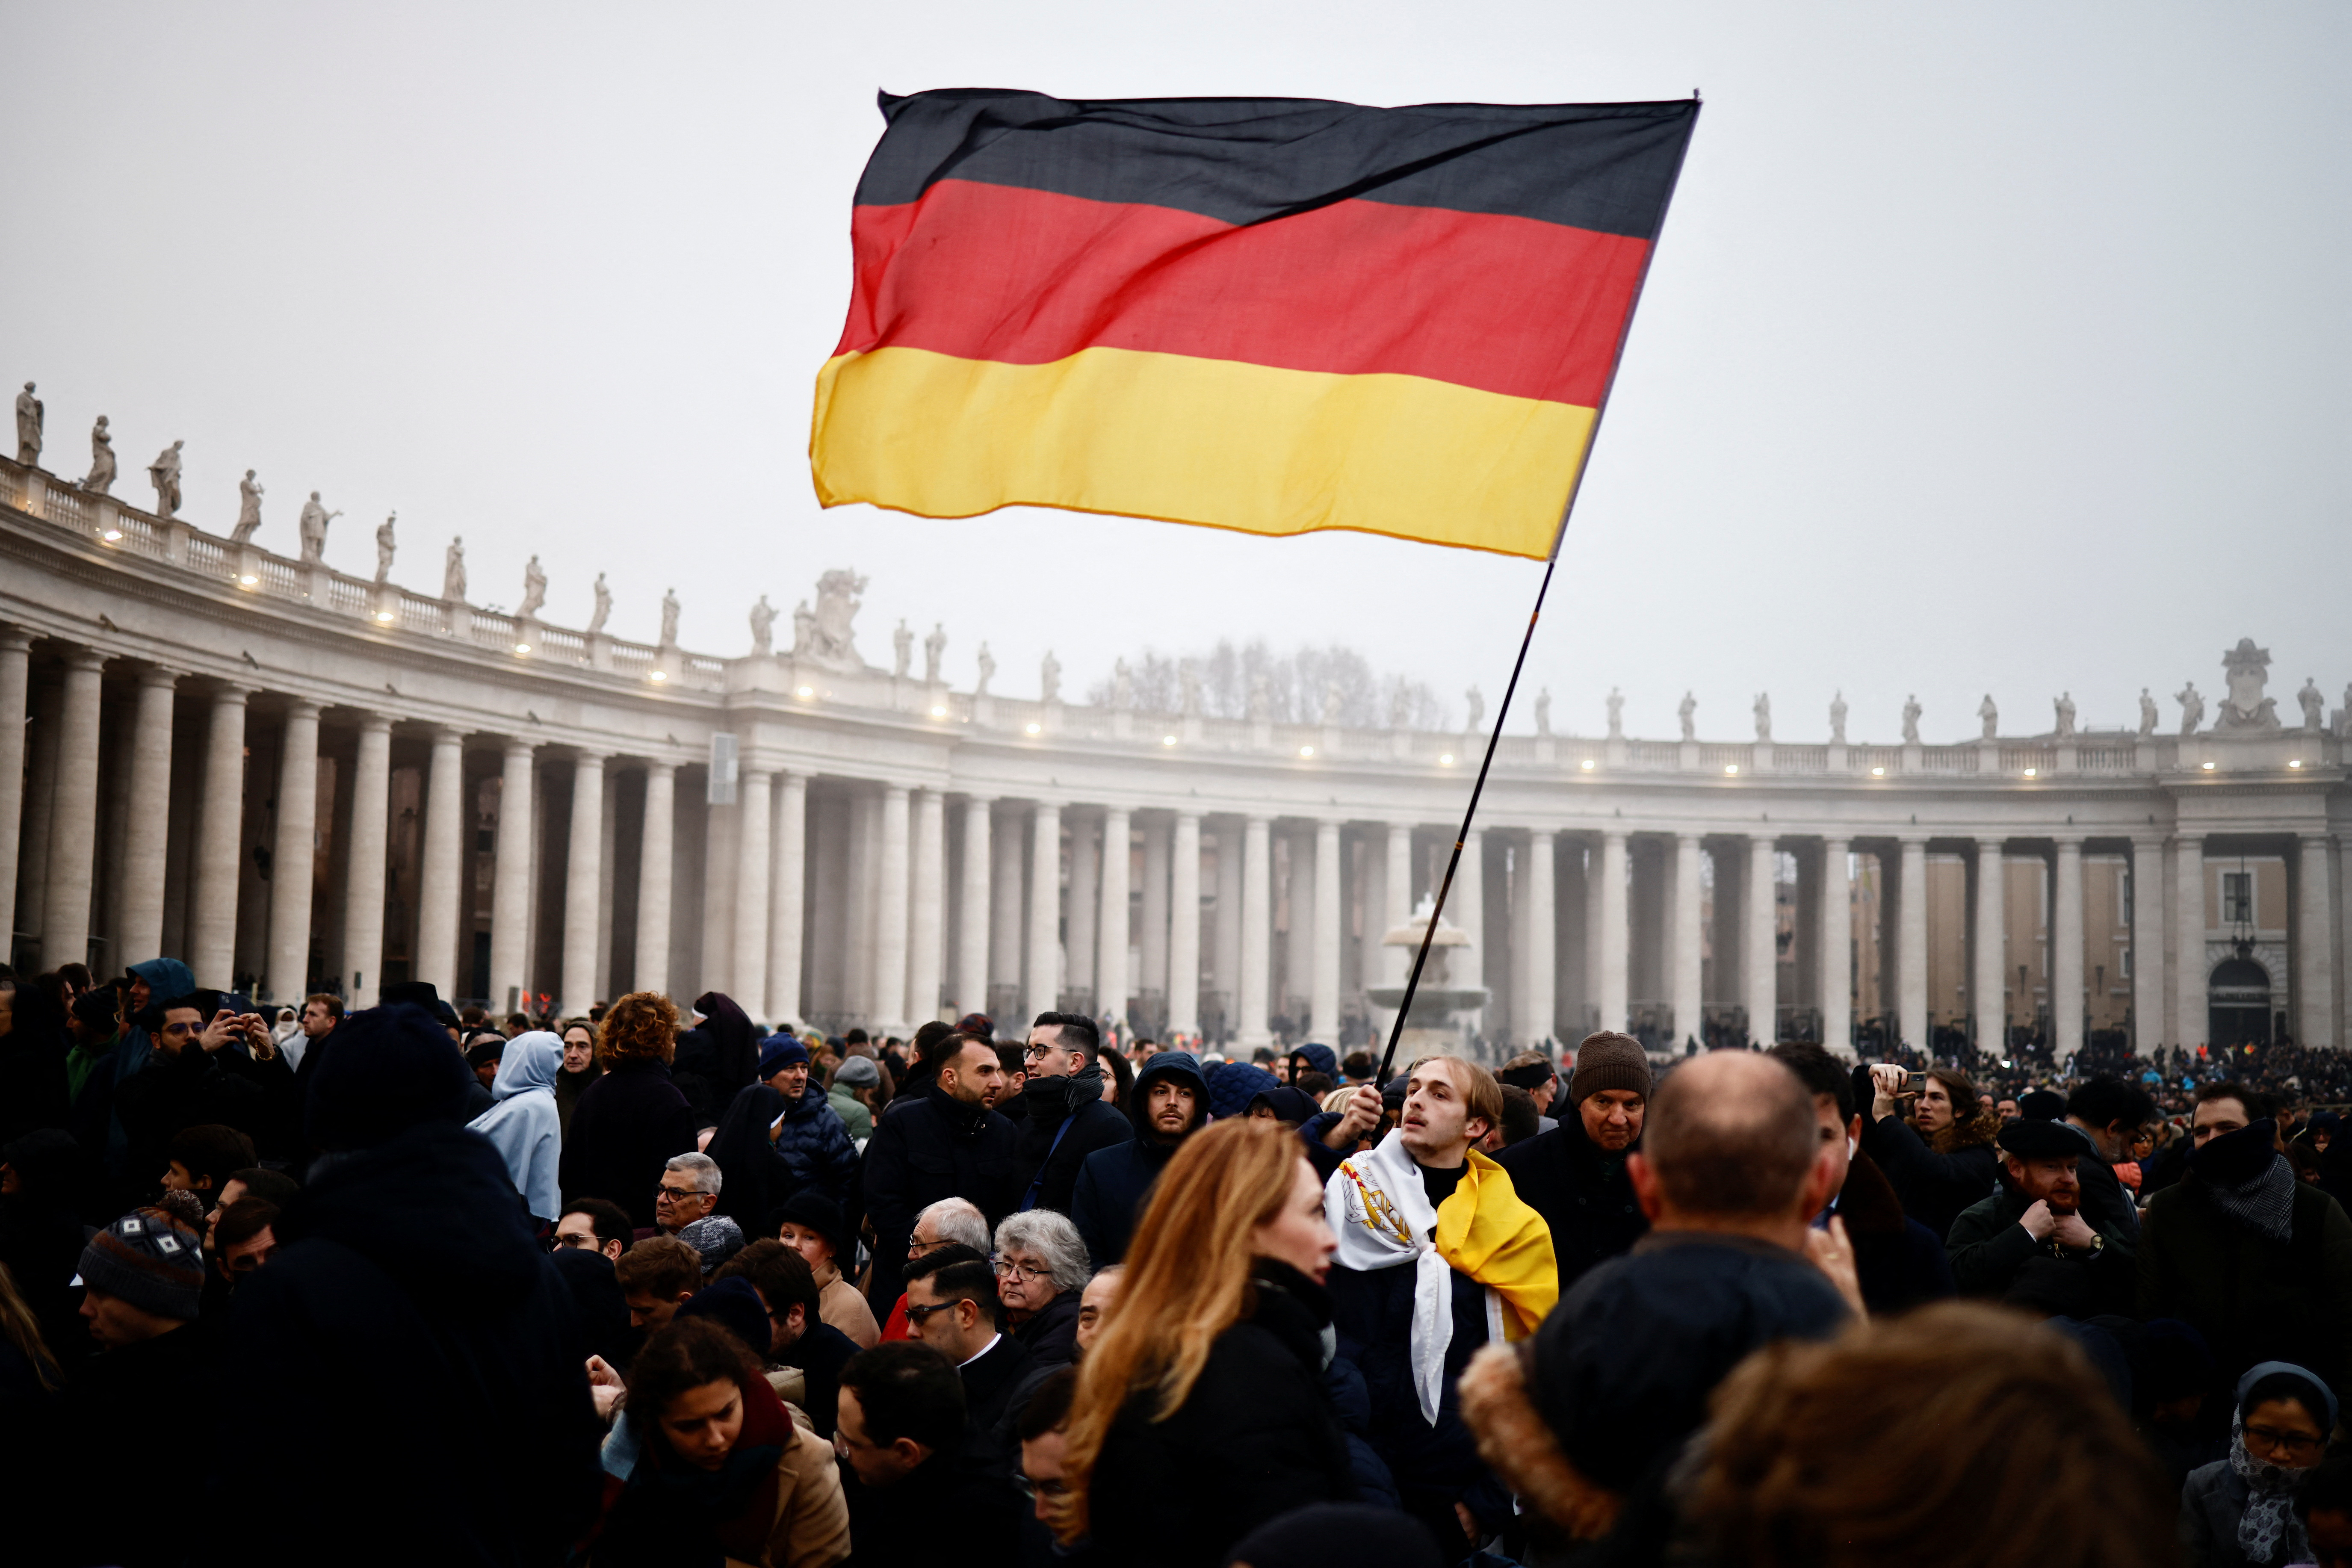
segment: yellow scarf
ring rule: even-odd
[[[1501,1302],[1506,1341],[1518,1341],[1531,1334],[1557,1303],[1559,1289],[1555,1252],[1547,1224],[1532,1208],[1518,1199],[1508,1173],[1488,1157],[1472,1150],[1467,1156],[1467,1168],[1457,1188],[1436,1208],[1435,1248],[1452,1268],[1496,1291]]]

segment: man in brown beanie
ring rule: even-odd
[[[1597,1264],[1627,1252],[1648,1227],[1625,1172],[1626,1155],[1637,1149],[1652,1083],[1647,1058],[1638,1041],[1622,1033],[1602,1032],[1587,1037],[1575,1053],[1566,1096],[1573,1113],[1563,1115],[1555,1129],[1506,1149],[1494,1158],[1510,1175],[1518,1196],[1543,1217],[1550,1229],[1563,1297],[1579,1277]]]

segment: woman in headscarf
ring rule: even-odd
[[[2183,1489],[2179,1536],[2194,1568],[2256,1568],[2308,1562],[2312,1555],[2303,1525],[2293,1509],[2295,1492],[2321,1459],[2337,1415],[2336,1397],[2320,1379],[2301,1366],[2276,1361],[2253,1365],[2239,1381],[2228,1456],[2191,1471]]]
[[[604,1070],[596,1057],[594,1026],[583,1017],[568,1021],[562,1029],[562,1066],[555,1084],[555,1096],[562,1131],[568,1136],[572,1111],[585,1089]]]
[[[467,1125],[488,1138],[498,1150],[530,1214],[542,1224],[553,1226],[562,1210],[558,1176],[562,1145],[562,1122],[554,1090],[564,1052],[562,1041],[549,1031],[534,1029],[506,1044],[491,1089],[495,1104]]]

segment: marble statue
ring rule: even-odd
[[[2197,732],[2204,713],[2204,700],[2192,681],[2186,682],[2183,689],[2175,695],[2174,700],[2181,704],[2183,710],[2180,731],[2182,737],[2193,736]]]
[[[85,490],[100,495],[108,494],[117,474],[117,463],[112,448],[108,418],[101,415],[97,417],[91,435],[93,459],[89,473],[81,483]]]
[[[379,584],[384,583],[394,562],[396,547],[395,523],[396,510],[389,514],[375,534],[377,562],[374,581]]]
[[[2076,708],[2071,698],[2071,692],[2063,692],[2060,698],[2054,700],[2055,721],[2055,735],[2062,739],[2074,738],[2076,732]]]
[[[892,635],[894,656],[894,678],[902,680],[908,678],[910,669],[913,646],[913,635],[903,617],[898,623]]]
[[[36,466],[41,450],[45,413],[43,402],[36,396],[36,384],[28,380],[16,398],[15,406],[18,446],[18,463],[27,467]]]
[[[2157,703],[2152,698],[2148,689],[2144,687],[2139,699],[2139,712],[2138,735],[2144,738],[2153,735],[2158,724],[2160,717]]]
[[[1124,658],[1120,657],[1115,660],[1112,687],[1112,704],[1115,710],[1124,711],[1132,708],[1133,690],[1132,673]]]
[[[300,538],[301,558],[306,563],[321,562],[330,521],[341,514],[339,510],[330,510],[322,507],[319,491],[313,490],[301,510],[298,522]]]
[[[2324,695],[2315,684],[2315,677],[2308,677],[2305,687],[2297,693],[2297,699],[2303,710],[2305,730],[2316,733],[2324,728],[2325,706]]]
[[[772,654],[772,629],[777,613],[762,594],[750,611],[750,622],[752,637],[752,652],[754,656],[767,657]]]
[[[516,614],[518,620],[530,620],[535,618],[546,600],[547,577],[535,552],[528,560],[525,572],[525,591]]]
[[[613,601],[604,573],[600,572],[593,585],[593,607],[586,630],[590,636],[601,634],[609,616]]]
[[[446,556],[443,600],[451,604],[462,603],[466,597],[467,583],[461,536],[454,536]]]
[[[1186,717],[1199,717],[1202,710],[1202,682],[1195,662],[1190,658],[1180,661],[1179,673],[1181,698],[1181,713]]]
[[[1320,721],[1325,727],[1335,727],[1340,722],[1341,693],[1338,681],[1327,681],[1323,687]]]
[[[1620,689],[1613,686],[1606,700],[1608,738],[1613,740],[1622,738],[1623,734],[1622,719],[1623,698]]]
[[[156,492],[156,516],[168,519],[174,517],[182,500],[181,487],[182,459],[180,454],[184,440],[176,440],[150,465],[151,480]]]
[[[1483,696],[1478,687],[1474,684],[1465,691],[1467,715],[1465,733],[1475,734],[1481,733],[1485,707]]]
[[[1846,743],[1846,724],[1848,706],[1843,699],[1841,688],[1833,691],[1833,699],[1830,709],[1831,736],[1832,743],[1842,745]]]
[[[794,634],[793,654],[795,658],[812,655],[815,636],[815,616],[807,601],[803,599],[797,604],[793,613]]]
[[[1251,674],[1246,699],[1245,718],[1254,724],[1270,721],[1271,708],[1270,678],[1265,671],[1260,670]]]
[[[813,622],[806,647],[796,647],[795,655],[840,672],[855,674],[866,668],[854,645],[854,618],[861,605],[866,580],[847,569],[831,569],[823,574],[818,582]]]
[[[2276,715],[2276,700],[2263,695],[2270,656],[2267,650],[2256,647],[2250,638],[2242,638],[2239,644],[2222,656],[2229,695],[2220,705],[2215,729],[2224,731],[2277,731],[2281,726]]]
[[[1389,713],[1389,727],[1392,730],[1406,729],[1411,716],[1412,701],[1408,688],[1400,681],[1391,691]]]
[[[1761,742],[1769,742],[1771,739],[1771,718],[1769,693],[1759,693],[1753,705],[1753,711],[1757,740]]]
[[[943,629],[943,623],[935,622],[934,632],[924,639],[927,685],[936,686],[940,683],[944,651],[949,640]]]
[[[260,509],[265,489],[257,482],[256,470],[248,468],[239,485],[239,510],[231,538],[232,543],[242,545],[250,542],[261,522]]]
[[[1978,711],[1981,725],[1980,735],[1983,740],[1997,739],[1999,718],[1997,704],[1990,694],[1987,692]]]
[[[1552,734],[1550,721],[1550,698],[1548,688],[1540,689],[1535,700],[1534,710],[1538,735],[1547,737]]]
[[[1914,745],[1920,744],[1919,721],[1923,711],[1916,698],[1916,693],[1907,697],[1902,713],[1902,736],[1905,743]]]
[[[1681,700],[1677,710],[1680,725],[1680,738],[1684,742],[1695,741],[1695,715],[1696,705],[1694,694],[1687,689],[1685,698]]]
[[[661,604],[659,646],[665,649],[676,647],[677,639],[677,629],[681,607],[673,586],[666,589]]]
[[[1050,648],[1041,660],[1041,701],[1049,705],[1059,701],[1059,684],[1062,668]]]
[[[996,664],[987,644],[983,641],[979,647],[976,658],[978,677],[974,690],[974,697],[988,696],[988,687],[996,670]]]

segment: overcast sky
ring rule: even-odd
[[[1279,542],[1160,523],[1023,510],[952,523],[814,503],[805,456],[812,386],[845,315],[850,193],[880,127],[874,92],[983,85],[1084,97],[1259,93],[1379,102],[1661,100],[1703,89],[1706,104],[1564,552],[1531,668],[1561,730],[1597,731],[1613,683],[1635,734],[1671,735],[1682,690],[1696,690],[1702,735],[1744,738],[1753,693],[1770,690],[1780,739],[1820,740],[1842,687],[1854,739],[1894,739],[1906,693],[1919,694],[1929,740],[1968,737],[1989,689],[2012,733],[2045,730],[2062,689],[2091,726],[2133,722],[2139,689],[2221,690],[2221,651],[2248,634],[2273,651],[2273,696],[2315,674],[2335,706],[2352,677],[2352,7],[2314,5],[1349,4],[722,5],[99,5],[17,0],[6,9],[0,379],[39,381],[54,470],[79,475],[94,415],[112,416],[125,495],[145,505],[153,453],[184,437],[186,516],[226,532],[247,466],[268,487],[262,542],[294,553],[296,509],[311,488],[339,510],[329,561],[372,573],[374,523],[399,509],[401,582],[436,592],[448,537],[465,535],[476,602],[512,605],[530,552],[547,566],[551,621],[582,625],[599,569],[615,584],[614,631],[651,638],[663,587],[677,585],[689,648],[740,653],[758,593],[787,612],[828,566],[869,575],[860,647],[887,665],[894,621],[948,625],[950,678],[968,689],[985,637],[1008,694],[1033,695],[1049,646],[1078,691],[1136,647],[1340,641],[1434,686],[1457,714],[1473,680],[1494,706],[1540,571],[1534,563],[1342,534]]]

